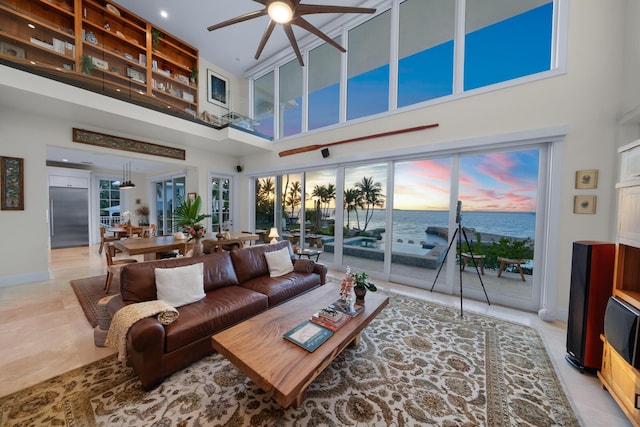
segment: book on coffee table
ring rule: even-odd
[[[308,351],[312,352],[333,335],[333,331],[307,320],[303,322],[283,335],[284,338],[298,345]]]
[[[352,302],[348,303],[342,300],[338,300],[329,306],[329,307],[336,310],[347,314],[354,317],[361,313],[364,309],[364,305],[357,303]]]
[[[321,312],[313,314],[310,320],[317,324],[333,331],[336,331],[342,327],[347,321],[351,319],[351,316],[346,314],[342,312],[336,312],[340,314],[339,320],[332,321],[328,319],[323,316]]]

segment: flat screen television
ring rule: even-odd
[[[640,310],[620,299],[611,296],[607,304],[604,321],[604,334],[607,341],[629,364],[636,368],[640,368],[640,353],[638,336],[640,332]]]

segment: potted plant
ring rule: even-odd
[[[139,223],[138,225],[149,225],[148,217],[149,213],[149,208],[145,205],[142,206],[136,209],[135,213],[139,216],[140,216]]]
[[[202,203],[201,197],[198,196],[194,199],[187,199],[182,201],[174,211],[173,216],[174,230],[179,231],[187,232],[196,225],[198,225],[203,220],[212,216],[209,214],[201,214],[200,211]]]
[[[84,55],[81,58],[81,72],[88,75],[92,74],[92,71],[95,66],[90,56]]]
[[[189,236],[189,241],[195,240],[193,247],[193,256],[203,255],[203,248],[201,239],[206,232],[205,226],[199,223],[212,215],[208,214],[201,214],[200,211],[202,202],[199,195],[194,199],[187,199],[182,201],[174,211],[173,218],[174,230],[181,231]]]
[[[364,303],[364,298],[367,291],[376,292],[377,288],[373,283],[367,280],[369,278],[365,272],[355,273],[353,276],[354,280],[354,284],[353,288],[356,296],[356,303]]]

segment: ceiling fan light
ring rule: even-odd
[[[268,14],[271,19],[277,23],[282,24],[289,23],[293,16],[293,11],[291,7],[287,2],[281,1],[272,1],[268,6]]]

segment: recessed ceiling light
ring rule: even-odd
[[[166,19],[167,17],[168,19],[168,12],[165,10],[161,10],[160,13],[161,17]]]
[[[64,162],[68,162],[68,159],[64,158],[61,160]]]
[[[34,29],[36,28],[34,24],[32,23],[28,23],[27,25],[29,28]]]

